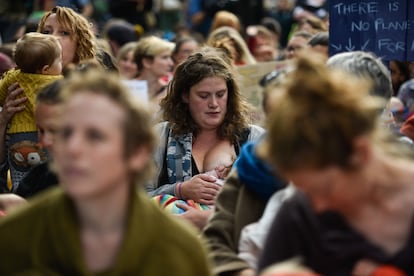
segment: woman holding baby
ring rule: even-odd
[[[160,142],[155,154],[155,160],[158,170],[156,176],[152,182],[147,185],[147,191],[153,196],[164,194],[170,194],[182,199],[191,199],[201,204],[212,205],[221,187],[217,182],[217,177],[205,173],[207,169],[211,153],[220,148],[219,152],[237,156],[241,145],[250,140],[258,138],[264,131],[261,127],[248,124],[248,105],[242,96],[231,66],[221,57],[222,53],[216,53],[220,50],[207,49],[194,53],[185,61],[178,66],[170,85],[168,94],[160,104],[165,122],[156,125]],[[187,208],[186,212],[182,216],[189,220],[199,228],[203,228],[211,212]],[[231,164],[218,164],[216,170],[227,167]]]

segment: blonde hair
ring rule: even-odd
[[[228,11],[222,10],[216,13],[213,19],[210,31],[210,33],[217,29],[217,28],[225,26],[231,27],[238,31],[239,33],[241,30],[241,24],[239,19],[235,14]]]
[[[256,62],[255,58],[253,57],[248,48],[246,43],[240,34],[233,28],[224,26],[218,28],[212,32],[209,36],[207,40],[207,45],[218,48],[224,48],[231,52],[231,48],[230,50],[229,47],[233,47],[237,55],[234,61],[236,64],[241,62],[245,64],[255,64]]]
[[[131,51],[134,51],[136,47],[138,44],[138,42],[134,42],[129,42],[123,45],[119,50],[116,56],[116,59],[118,63],[124,58],[125,58],[127,54]]]
[[[170,51],[172,54],[175,44],[166,40],[160,38],[156,36],[148,36],[140,39],[134,51],[134,60],[137,64],[139,73],[143,68],[143,59],[147,58],[148,59],[153,60],[155,56],[160,54],[165,51]]]
[[[33,32],[31,33],[27,33],[20,38],[17,42],[15,46],[14,53],[14,59],[16,64],[21,71],[25,73],[39,73],[46,64],[50,66],[62,55],[61,47],[58,39],[51,35],[47,35],[39,33]]]
[[[143,146],[148,147],[152,153],[157,142],[153,129],[151,117],[146,107],[131,95],[117,74],[107,72],[101,69],[91,69],[84,72],[73,72],[65,81],[62,91],[62,96],[64,103],[68,102],[74,95],[85,93],[97,94],[106,97],[121,108],[125,112],[124,121],[122,127],[124,142],[124,152],[125,158],[129,158],[136,150]],[[132,172],[134,175],[134,183],[148,178],[153,171],[152,165],[148,163],[147,167],[140,172]]]
[[[93,32],[92,34],[91,26],[86,19],[82,15],[78,14],[70,8],[63,7],[57,6],[50,11],[44,14],[39,23],[37,31],[43,33],[46,21],[49,16],[53,14],[56,14],[57,21],[61,24],[63,28],[70,31],[70,35],[73,40],[76,41],[77,45],[74,58],[71,62],[76,64],[82,60],[94,58],[96,54],[95,38]]]
[[[297,69],[289,74],[287,84],[282,94],[272,106],[273,110],[269,116],[266,157],[282,171],[287,171],[301,167],[321,168],[330,165],[336,165],[346,168],[351,168],[350,157],[353,152],[353,143],[355,138],[364,135],[374,137],[379,128],[379,115],[382,108],[382,100],[378,97],[369,96],[370,83],[353,77],[342,71],[329,69],[321,61],[311,60],[310,58],[300,57],[297,62]]]
[[[268,45],[271,45],[276,48],[277,46],[278,48],[278,42],[275,37],[277,34],[271,31],[264,26],[258,25],[256,26],[255,27],[257,32],[256,35],[257,36],[262,38],[265,39]]]

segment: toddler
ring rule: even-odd
[[[17,67],[6,72],[0,82],[0,104],[3,108],[7,94],[7,88],[16,81],[23,90],[23,96],[27,98],[24,110],[15,114],[11,120],[7,133],[9,136],[9,141],[7,149],[8,155],[8,164],[10,168],[12,183],[12,191],[16,190],[20,181],[29,170],[32,167],[46,160],[46,154],[39,146],[37,142],[37,130],[34,118],[34,110],[36,95],[40,88],[62,77],[61,75],[62,67],[62,49],[58,39],[53,36],[39,33],[27,33],[17,41],[14,51],[14,57]]]

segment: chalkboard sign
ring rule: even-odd
[[[332,55],[340,52],[361,50],[373,52],[378,56],[386,60],[393,60],[410,61],[414,60],[414,0],[329,0],[330,12],[330,40],[329,53]]]

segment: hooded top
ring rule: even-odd
[[[271,197],[274,192],[286,186],[287,182],[276,175],[275,172],[271,166],[261,159],[258,158],[256,154],[256,146],[261,140],[246,143],[242,148],[239,156],[234,165],[237,170],[240,182],[244,184],[247,188],[251,190],[266,201]]]

